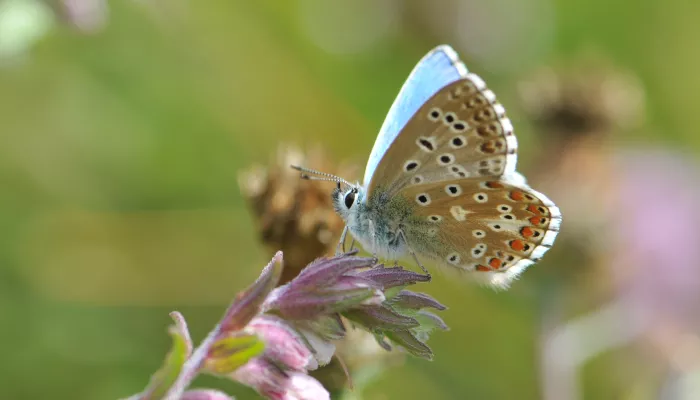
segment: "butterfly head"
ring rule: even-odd
[[[349,185],[345,186],[341,185],[341,182],[338,182],[337,187],[333,190],[332,197],[332,201],[336,212],[340,215],[343,220],[348,221],[352,215],[356,213],[360,204],[364,201],[365,193],[365,189],[358,185]]]
[[[331,200],[336,211],[346,223],[357,211],[359,206],[364,199],[366,193],[364,189],[359,183],[353,184],[344,179],[334,175],[306,168],[292,165],[292,168],[302,172],[301,178],[310,180],[335,182],[337,185],[331,195]]]

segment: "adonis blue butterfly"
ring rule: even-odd
[[[338,177],[299,167],[305,178],[336,181],[338,185],[332,194],[334,207],[346,224],[346,228],[365,249],[382,258],[394,260],[410,254],[422,266],[419,260],[424,259],[466,271],[497,287],[505,287],[530,265],[539,260],[553,244],[561,223],[561,211],[544,195],[530,188],[522,175],[516,172],[517,142],[511,123],[494,94],[477,75],[470,73],[451,47],[443,45],[432,50],[416,65],[395,100],[379,133],[369,158],[362,184],[352,184]]]

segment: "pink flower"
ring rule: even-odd
[[[268,361],[263,357],[259,357],[249,362],[244,366],[235,371],[232,375],[233,379],[241,383],[253,388],[260,394],[268,399],[279,400],[319,400],[330,399],[330,395],[318,381],[302,372],[290,371],[284,371]]]
[[[276,317],[267,315],[262,315],[257,317],[248,325],[248,329],[257,334],[265,343],[265,350],[264,357],[279,363],[292,370],[301,371],[306,371],[312,359],[311,352],[296,332],[287,324],[282,320]]]
[[[287,391],[282,399],[287,400],[299,400],[310,399],[319,400],[330,399],[330,395],[320,383],[315,379],[308,375],[299,373],[289,374],[288,380]]]
[[[429,276],[405,270],[400,267],[386,268],[371,258],[357,257],[351,254],[317,260],[286,285],[275,289],[282,272],[282,254],[277,253],[258,280],[237,296],[220,321],[197,348],[193,350],[186,323],[179,313],[172,313],[177,326],[170,330],[174,339],[173,348],[162,368],[154,376],[146,391],[129,399],[164,398],[168,400],[227,400],[226,394],[211,390],[185,391],[197,374],[206,373],[228,377],[252,388],[268,399],[291,400],[317,400],[330,399],[330,395],[318,381],[307,375],[307,371],[329,363],[335,352],[335,341],[345,338],[346,330],[341,317],[349,318],[359,327],[371,332],[382,347],[389,350],[392,343],[418,357],[432,359],[432,350],[425,344],[434,329],[448,329],[441,318],[426,309],[444,310],[444,306],[428,295],[403,290],[407,286],[431,280]]]
[[[700,269],[697,264],[700,259],[700,230],[700,212],[698,208],[700,201],[700,175],[697,163],[680,154],[663,151],[639,151],[625,153],[618,162],[620,203],[614,212],[617,244],[613,271],[619,285],[620,294],[627,299],[632,307],[634,316],[652,326],[672,320],[695,331],[700,324]]]
[[[303,334],[306,340],[313,348],[316,363],[323,365],[329,362],[335,350],[332,341],[344,337],[344,327],[339,317],[343,316],[375,335],[379,344],[387,350],[391,349],[390,341],[418,357],[431,359],[433,354],[426,342],[434,329],[446,330],[447,326],[439,317],[424,308],[444,310],[444,306],[427,295],[399,289],[421,282],[428,282],[431,277],[397,267],[386,268],[382,265],[376,265],[376,260],[348,254],[331,258],[321,258],[306,267],[294,280],[274,290],[262,306],[264,312],[275,312]]]
[[[183,394],[180,400],[233,400],[233,398],[222,392],[217,390],[209,389],[197,389],[195,390],[189,390]]]

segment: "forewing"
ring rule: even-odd
[[[376,170],[368,188],[369,196],[376,187],[382,186],[390,193],[395,193],[408,186],[432,182],[444,182],[456,179],[479,177],[497,177],[514,174],[517,161],[517,143],[510,120],[506,117],[504,109],[491,90],[487,89],[483,80],[474,74],[469,75],[444,87],[419,108],[387,150]]]
[[[467,69],[459,59],[456,53],[450,46],[441,45],[431,51],[419,61],[407,79],[390,109],[377,137],[366,167],[363,186],[367,187],[374,173],[377,166],[387,150],[405,126],[407,122],[425,102],[443,87],[467,75]]]
[[[561,221],[561,212],[546,196],[525,185],[501,180],[466,178],[437,183],[421,184],[408,187],[397,194],[415,202],[415,214],[419,220],[431,222],[428,234],[436,237],[440,245],[429,250],[433,254],[422,254],[442,264],[455,267],[465,271],[473,271],[486,281],[495,286],[505,287],[530,265],[539,260],[552,245],[558,233]],[[420,233],[406,235],[407,245],[413,249],[426,249],[422,244],[426,239]]]

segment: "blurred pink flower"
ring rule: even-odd
[[[700,167],[681,153],[646,150],[626,153],[618,159],[618,202],[613,211],[616,240],[611,271],[618,285],[618,290],[641,324],[652,324],[671,319],[676,323],[696,331],[700,325]]]
[[[109,7],[106,0],[62,0],[58,3],[59,9],[59,13],[65,20],[84,33],[95,33],[103,29],[107,24],[109,16]]]
[[[609,173],[614,183],[614,202],[603,196],[590,196],[584,199],[592,204],[587,210],[597,209],[606,221],[605,229],[597,232],[612,239],[606,242],[606,251],[610,256],[605,265],[615,284],[615,297],[607,304],[589,313],[570,320],[547,332],[543,338],[543,399],[574,400],[581,397],[577,374],[579,369],[593,357],[603,352],[637,341],[654,349],[662,365],[676,369],[683,378],[697,379],[693,376],[700,368],[700,231],[700,166],[682,153],[647,149],[618,154]],[[698,398],[695,393],[685,398]]]

